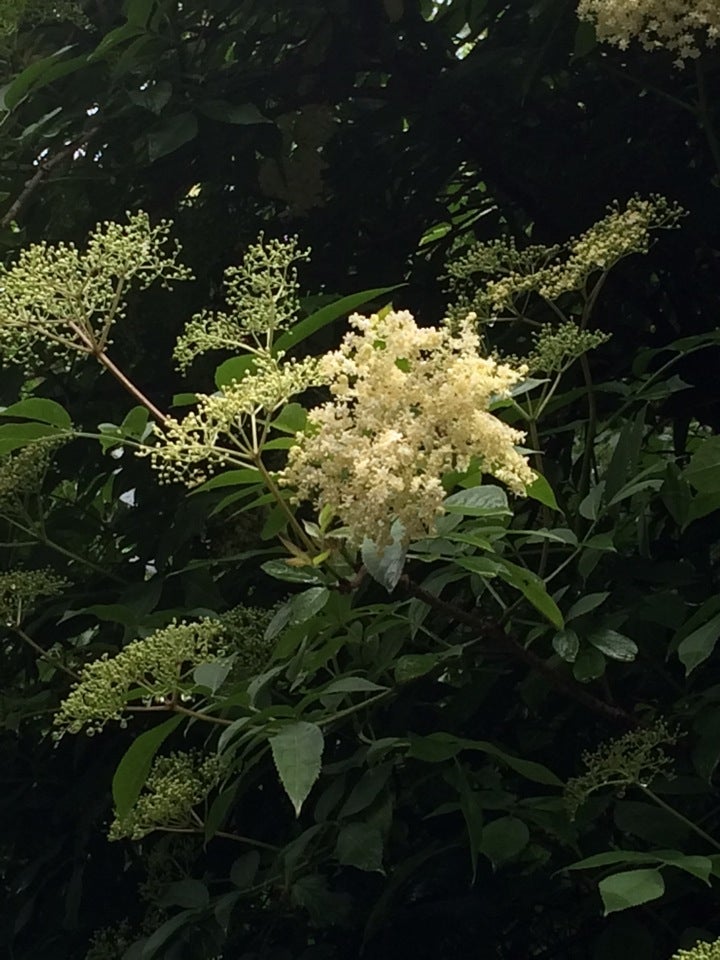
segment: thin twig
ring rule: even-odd
[[[79,681],[80,677],[76,672],[66,666],[50,654],[43,648],[18,625],[13,625],[12,628],[16,635],[35,651],[39,657],[74,680]]]
[[[219,837],[241,843],[276,852],[281,849],[281,847],[258,840],[222,831],[217,831],[212,835]],[[171,827],[167,826],[156,828],[164,832],[192,834],[204,833],[204,827],[193,828]]]
[[[89,131],[65,146],[54,155],[39,163],[37,169],[25,183],[20,193],[0,220],[0,227],[6,228],[14,221],[40,184],[53,170],[79,149],[83,149],[99,128],[95,126]]]
[[[167,416],[154,405],[149,399],[116,365],[108,356],[105,352],[101,351],[95,353],[96,358],[140,404],[147,408],[150,412],[160,424],[164,424],[167,420]]]

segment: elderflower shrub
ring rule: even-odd
[[[671,960],[720,960],[720,939],[713,942],[699,942],[693,947],[689,949],[682,949],[673,954]]]
[[[68,586],[69,582],[49,569],[37,569],[35,570],[15,570],[0,574],[0,623],[10,626],[19,625],[22,621],[34,608],[36,601],[40,598],[50,598],[61,595]]]
[[[123,817],[114,819],[108,834],[110,841],[125,838],[138,840],[157,829],[168,828],[188,828],[193,824],[192,812],[218,783],[222,774],[222,764],[218,757],[203,755],[198,751],[174,752],[173,754],[155,759],[141,794],[132,809]]]
[[[198,355],[213,350],[268,350],[276,334],[286,329],[296,320],[299,309],[297,271],[294,264],[308,258],[309,250],[299,250],[297,238],[266,240],[262,233],[256,244],[250,245],[240,266],[229,267],[225,272],[225,295],[228,307],[226,312],[204,311],[194,316],[177,342],[173,356],[180,370],[185,371]]]
[[[82,667],[79,680],[59,708],[54,719],[58,738],[65,732],[76,733],[87,727],[88,735],[100,732],[106,723],[113,720],[121,720],[131,692],[139,689],[146,700],[160,700],[178,695],[191,680],[193,670],[200,664],[216,661],[225,655],[226,628],[220,620],[207,618],[193,623],[175,622],[145,638],[133,641],[114,656],[103,654],[101,658]]]
[[[192,273],[178,262],[179,246],[169,238],[170,224],[164,220],[152,227],[146,213],[129,214],[127,222],[122,224],[107,221],[98,225],[90,235],[83,251],[72,244],[34,244],[21,251],[16,261],[7,267],[0,265],[0,359],[24,366],[32,372],[37,370],[37,352],[42,345],[50,350],[51,355],[65,362],[74,354],[97,355],[106,348],[112,325],[125,314],[127,292],[133,283],[142,290],[156,280],[167,286],[173,281],[189,279]]]
[[[153,467],[157,470],[161,483],[183,482],[190,488],[206,481],[213,470],[229,466],[253,466],[260,449],[259,437],[266,435],[265,427],[271,415],[286,403],[289,398],[320,382],[318,359],[286,360],[281,352],[275,357],[265,353],[256,357],[256,370],[213,395],[197,394],[198,407],[180,421],[170,417],[163,422],[164,429],[155,446],[137,450],[138,456],[149,456]],[[258,419],[263,420],[258,429]]]
[[[633,730],[616,739],[600,745],[595,751],[585,751],[582,758],[586,771],[566,784],[565,795],[567,807],[572,817],[592,793],[607,788],[623,791],[627,786],[648,784],[661,774],[667,775],[672,765],[672,761],[663,748],[677,743],[678,733],[671,730],[664,722],[660,721],[650,727]]]
[[[683,213],[682,207],[654,194],[647,199],[632,197],[623,209],[617,202],[610,206],[605,216],[577,238],[573,238],[564,245],[548,247],[533,246],[519,252],[513,240],[498,240],[474,245],[463,256],[448,264],[448,276],[455,301],[450,310],[451,319],[455,321],[471,310],[477,313],[480,320],[490,320],[500,315],[521,316],[525,313],[529,296],[538,295],[547,301],[554,301],[566,294],[585,291],[589,278],[598,271],[607,272],[623,258],[634,253],[647,253],[653,230],[676,227]]]
[[[638,40],[645,50],[652,51],[664,48],[675,55],[674,65],[681,67],[689,60],[699,58],[703,44],[713,47],[720,36],[720,4],[715,0],[619,0],[580,0],[577,10],[578,17],[594,25],[599,39],[625,50],[633,40]]]
[[[472,314],[453,332],[448,328],[419,328],[409,312],[390,312],[383,316],[352,316],[349,321],[354,330],[346,335],[339,350],[321,358],[320,371],[327,379],[333,399],[309,412],[307,428],[292,449],[280,482],[294,488],[296,500],[313,500],[318,510],[328,506],[350,531],[349,540],[359,544],[366,536],[382,545],[390,540],[390,527],[396,518],[403,524],[407,540],[423,537],[433,530],[445,496],[441,478],[447,471],[466,471],[474,458],[484,472],[491,473],[519,494],[535,479],[526,459],[514,448],[525,436],[498,419],[487,410],[492,399],[505,395],[524,375],[525,369],[515,369],[479,355],[479,339]]]

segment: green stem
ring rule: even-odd
[[[282,848],[275,845],[243,836],[221,831],[217,831],[212,835],[219,837],[254,846],[258,848],[276,852]],[[191,834],[204,833],[204,827],[201,828],[161,827],[156,828],[164,832]]]
[[[19,638],[36,652],[40,658],[67,675],[75,681],[80,681],[80,676],[46,651],[34,640],[18,625],[15,625],[11,628]]]
[[[177,703],[173,703],[170,707],[172,711],[207,722],[213,723],[217,725],[229,726],[234,722],[220,717],[214,717],[208,714],[193,710],[185,707]]]
[[[121,577],[64,547],[51,539],[45,534],[40,531],[26,526],[16,519],[2,513],[0,517],[28,535],[35,538],[35,542],[41,543],[60,554],[124,585],[127,581]]]
[[[214,717],[208,714],[185,707],[175,701],[173,701],[163,704],[158,704],[146,706],[138,705],[129,705],[125,708],[128,712],[139,713],[158,712],[177,713],[217,725],[230,726],[233,721],[218,717]]]
[[[586,353],[580,357],[580,363],[587,392],[588,406],[588,417],[584,451],[579,482],[579,493],[581,497],[587,496],[590,486],[590,478],[597,424],[597,410],[592,378]]]
[[[316,721],[316,726],[321,727],[326,726],[340,719],[358,712],[364,708],[390,695],[391,691],[384,691],[371,697],[360,703],[339,711],[334,712],[331,716]]]
[[[315,550],[315,545],[305,532],[287,503],[269,472],[265,466],[259,453],[255,457],[254,464],[261,474],[264,482],[268,490],[284,514],[303,547],[308,551],[311,557]]]
[[[656,804],[683,824],[689,829],[702,838],[715,849],[720,851],[720,843],[677,810],[658,797],[652,790],[638,783],[639,788]]]

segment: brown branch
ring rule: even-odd
[[[25,183],[20,193],[0,220],[0,228],[6,228],[13,222],[41,183],[55,168],[59,166],[78,149],[84,148],[99,128],[95,127],[65,146],[54,155],[39,163],[37,168],[33,174]]]
[[[116,365],[104,351],[97,351],[94,354],[99,363],[101,363],[132,396],[151,413],[160,424],[164,424],[168,417],[154,405]]]
[[[497,622],[481,618],[439,598],[421,587],[405,575],[400,579],[400,584],[406,591],[432,608],[444,614],[450,619],[463,623],[476,631],[479,639],[489,641],[494,648],[500,648],[510,656],[540,673],[553,687],[597,714],[613,722],[629,727],[638,727],[638,721],[623,709],[609,704],[591,694],[570,677],[558,671],[536,654],[525,647],[511,635],[505,632]]]

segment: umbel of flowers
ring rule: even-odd
[[[394,519],[401,521],[407,540],[431,534],[446,494],[441,477],[451,471],[465,472],[473,465],[506,483],[515,492],[522,493],[534,477],[525,457],[515,449],[525,435],[499,420],[489,409],[492,400],[506,395],[525,376],[525,367],[516,369],[481,355],[474,314],[469,315],[454,332],[448,327],[419,327],[410,312],[390,312],[369,317],[354,315],[340,349],[321,358],[318,371],[331,390],[331,400],[311,410],[306,431],[298,436],[281,479],[283,484],[293,487],[298,500],[313,500],[317,509],[330,508],[349,532],[349,539],[357,544],[367,537],[381,544],[388,542]]]

